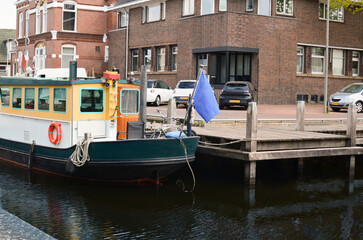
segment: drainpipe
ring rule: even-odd
[[[330,5],[329,0],[327,2],[327,7],[326,26],[326,41],[325,60],[325,72],[324,91],[324,113],[328,113],[328,75],[329,57],[329,30],[330,12]]]
[[[129,35],[129,13],[125,7],[124,9],[126,13],[126,16],[127,20],[126,18],[127,23],[126,30],[126,36],[125,57],[125,78],[127,81],[128,75],[128,48],[129,42],[128,44],[129,39],[128,41]]]

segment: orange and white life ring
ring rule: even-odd
[[[59,144],[61,140],[62,134],[61,128],[61,124],[57,122],[52,122],[49,127],[48,132],[48,136],[51,143],[57,145],[55,144]],[[55,128],[56,132],[56,137],[54,138],[53,132]]]

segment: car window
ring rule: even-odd
[[[349,93],[357,93],[362,91],[363,89],[363,85],[350,85],[346,87],[341,90],[340,92]]]
[[[224,88],[224,90],[237,90],[248,91],[248,87],[247,84],[242,83],[240,84],[226,84]]]
[[[195,84],[195,82],[181,82],[178,84],[178,88],[182,88],[185,89],[190,88],[194,88]]]
[[[155,82],[153,81],[147,81],[147,88],[153,88]]]
[[[162,82],[160,82],[161,87],[164,89],[169,89],[169,87],[166,83]]]

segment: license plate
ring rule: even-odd
[[[233,103],[240,103],[240,100],[231,100],[228,102]]]
[[[332,105],[338,105],[340,104],[336,102],[332,102]]]
[[[187,98],[189,97],[180,97],[180,99],[185,100],[189,99]]]

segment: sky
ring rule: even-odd
[[[0,29],[15,29],[16,27],[16,11],[15,4],[16,0],[0,0]]]

